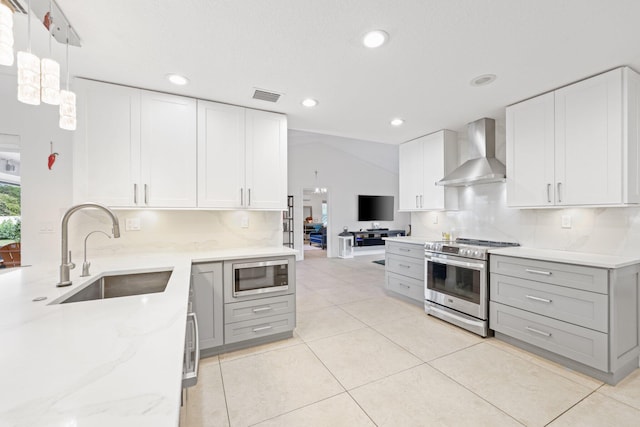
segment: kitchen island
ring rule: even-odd
[[[0,377],[3,385],[0,397],[0,426],[177,426],[179,419],[185,327],[192,262],[209,262],[267,256],[292,255],[295,251],[282,247],[269,247],[174,253],[134,254],[93,259],[92,265],[93,275],[80,278],[81,268],[71,270],[73,285],[57,289],[58,266],[54,264],[13,269],[0,274]],[[165,292],[118,298],[63,304],[51,304],[55,300],[80,288],[104,274],[119,274],[161,270],[173,270]]]

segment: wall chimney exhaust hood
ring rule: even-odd
[[[498,182],[504,182],[506,178],[506,170],[505,165],[495,158],[495,120],[488,118],[484,118],[475,121],[468,124],[468,137],[469,151],[471,158],[435,184],[452,187]]]

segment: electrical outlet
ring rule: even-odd
[[[438,224],[438,214],[435,214],[435,212],[432,216],[432,223],[434,224]]]
[[[240,227],[243,228],[248,228],[249,226],[249,218],[247,214],[246,213],[241,217],[240,222]]]
[[[140,218],[135,217],[137,218],[126,218],[125,223],[125,230],[128,231],[138,231],[141,229]]]
[[[562,215],[561,220],[561,227],[566,229],[570,229],[571,227],[571,216],[569,215]]]

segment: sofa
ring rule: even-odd
[[[315,245],[313,244],[319,245],[322,249],[326,249],[326,227],[322,227],[319,231],[309,233],[309,241],[310,245]]]

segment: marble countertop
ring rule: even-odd
[[[0,374],[2,386],[0,393],[0,426],[137,426],[177,426],[179,419],[183,350],[191,263],[269,256],[293,255],[296,251],[282,247],[270,247],[175,253],[136,254],[92,259],[92,276],[79,278],[81,267],[72,270],[70,287],[57,288],[58,265],[47,265],[18,268],[4,271],[0,276]],[[152,271],[172,269],[172,274],[164,293],[64,304],[51,303],[105,274]],[[42,301],[32,301],[39,297],[47,297]]]
[[[635,264],[640,263],[640,256],[619,256],[588,253],[546,249],[541,249],[525,247],[509,247],[507,248],[498,248],[488,250],[492,254],[510,256],[522,258],[529,258],[547,261],[590,266],[602,268],[620,268]]]

